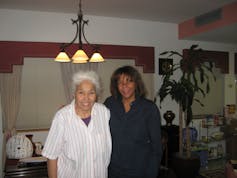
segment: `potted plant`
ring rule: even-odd
[[[178,103],[179,107],[179,157],[182,157],[186,159],[191,159],[191,155],[190,132],[189,125],[193,118],[192,113],[192,105],[194,101],[198,102],[202,106],[203,106],[202,102],[195,98],[195,94],[200,92],[204,98],[210,90],[209,81],[209,75],[213,76],[215,81],[215,76],[213,73],[213,64],[205,56],[205,52],[200,48],[196,45],[192,45],[188,50],[185,50],[183,54],[175,51],[166,51],[160,54],[161,56],[165,56],[168,58],[175,57],[179,57],[180,59],[179,63],[174,63],[163,75],[163,82],[157,94],[160,98],[160,105],[168,95],[169,96]],[[186,129],[186,145],[185,152],[183,152],[183,124]],[[173,79],[172,75],[173,76],[178,70],[182,72],[178,79]],[[205,87],[205,89],[202,88]]]

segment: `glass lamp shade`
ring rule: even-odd
[[[90,60],[90,62],[104,62],[104,58],[102,56],[99,52],[95,52],[92,56]]]
[[[55,61],[60,62],[70,62],[70,58],[69,57],[66,53],[66,52],[61,51],[57,56],[55,59]]]
[[[72,63],[77,64],[87,63],[89,61],[85,60],[73,60]]]
[[[81,49],[77,50],[77,52],[73,55],[72,59],[74,64],[75,63],[86,63],[89,58],[88,57],[86,53]]]

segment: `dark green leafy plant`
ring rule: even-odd
[[[166,97],[169,96],[179,104],[179,128],[180,126],[179,133],[179,139],[180,137],[179,146],[179,152],[181,156],[183,152],[182,137],[183,120],[182,113],[185,113],[185,126],[187,130],[186,135],[187,133],[186,139],[187,137],[186,144],[187,156],[189,157],[191,156],[190,135],[188,127],[189,123],[191,122],[193,117],[192,112],[192,105],[194,101],[199,103],[202,107],[203,106],[202,102],[195,98],[195,94],[200,92],[204,98],[210,90],[209,79],[210,74],[216,80],[215,76],[213,72],[213,66],[212,62],[205,57],[205,52],[200,48],[198,48],[198,45],[193,45],[187,50],[185,50],[183,54],[181,54],[175,51],[167,51],[159,54],[168,58],[177,57],[181,58],[179,62],[174,64],[168,72],[163,75],[163,82],[157,94],[160,98],[160,105]],[[180,78],[176,79],[176,80],[171,77],[181,70]],[[205,89],[202,89],[203,85]]]
[[[205,58],[204,51],[196,45],[192,45],[183,55],[175,51],[167,51],[159,54],[163,56],[165,55],[169,58],[177,56],[181,58],[179,62],[173,65],[173,66],[163,77],[163,82],[161,87],[158,92],[160,99],[160,104],[168,95],[180,105],[181,105],[183,112],[187,112],[187,116],[186,125],[188,125],[192,119],[192,108],[193,100],[197,102],[202,106],[203,106],[202,102],[195,98],[195,93],[200,92],[205,97],[210,90],[209,79],[210,73],[216,81],[215,75],[213,73],[213,64]],[[172,79],[172,74],[175,74],[176,70],[181,70],[181,77],[177,80]],[[200,87],[205,85],[205,90]]]

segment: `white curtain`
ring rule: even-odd
[[[92,70],[97,72],[98,68],[98,63],[91,63],[81,64],[65,63],[61,63],[61,69],[62,77],[64,88],[66,98],[66,102],[69,103],[70,103],[73,98],[72,87],[72,78],[73,74],[79,71],[84,70]]]
[[[1,101],[2,111],[3,127],[4,135],[2,147],[2,151],[3,159],[2,158],[3,164],[2,163],[3,167],[5,164],[6,152],[5,148],[6,144],[6,142],[10,136],[14,135],[16,131],[15,125],[16,125],[17,116],[19,111],[20,99],[21,82],[22,70],[22,66],[20,65],[18,66],[13,66],[13,73],[0,73],[0,85]]]
[[[19,109],[20,101],[21,82],[22,70],[22,66],[20,65],[18,66],[13,66],[13,73],[0,73],[0,88],[1,98],[3,117],[3,121],[4,131],[11,135],[15,133],[15,126]]]
[[[1,101],[0,104],[0,145],[3,145],[3,132],[2,117],[2,110]],[[4,171],[3,163],[5,162],[1,161],[0,162],[0,177],[3,177],[3,169]],[[1,146],[0,149],[0,160],[3,160],[3,146]],[[1,92],[0,94],[0,102],[1,100]]]

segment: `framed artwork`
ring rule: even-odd
[[[173,59],[167,58],[159,58],[159,75],[163,75],[171,71],[173,67]]]

